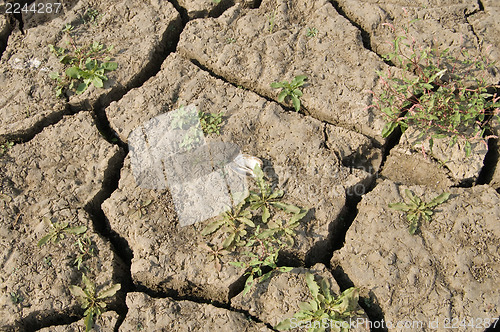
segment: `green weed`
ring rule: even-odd
[[[52,223],[48,217],[43,218],[44,223],[50,227],[49,233],[44,236],[38,241],[37,245],[42,246],[47,243],[57,243],[66,237],[66,234],[77,234],[77,235],[85,233],[87,231],[87,227],[83,225],[80,226],[70,227],[68,222]]]
[[[84,13],[81,17],[82,21],[84,24],[88,24],[97,25],[103,15],[99,12],[99,10],[92,8],[88,8]]]
[[[4,155],[4,154],[14,146],[14,142],[10,141],[7,141],[0,145],[0,156]]]
[[[96,250],[96,246],[95,245],[88,235],[85,234],[84,236],[80,237],[78,237],[75,243],[78,249],[78,253],[72,264],[76,265],[78,270],[79,270],[84,267],[83,263],[88,259],[89,259],[94,256],[94,250]]]
[[[270,83],[272,88],[282,88],[282,89],[278,96],[278,102],[283,102],[288,95],[291,98],[294,109],[298,112],[301,105],[300,98],[303,94],[299,87],[303,86],[304,82],[308,77],[305,75],[299,75],[294,77],[294,79],[290,83],[287,81]]]
[[[309,37],[315,37],[317,35],[318,31],[318,29],[314,27],[310,28],[308,27],[306,32],[306,36]]]
[[[344,291],[340,296],[336,297],[331,292],[329,282],[325,279],[321,279],[319,286],[311,273],[306,273],[305,280],[313,299],[308,302],[301,302],[299,305],[300,311],[294,314],[293,318],[284,320],[274,327],[278,330],[288,330],[295,326],[300,326],[309,327],[308,332],[315,332],[326,331],[323,322],[327,321],[332,331],[348,331],[350,325],[348,320],[355,315],[362,312],[357,311],[359,296],[359,292],[357,288],[352,287]],[[314,327],[319,325],[321,327]]]
[[[10,298],[12,303],[15,304],[19,304],[23,302],[25,298],[24,297],[24,296],[19,293],[14,292],[10,292]]]
[[[397,203],[392,203],[388,204],[389,207],[396,210],[406,212],[407,214],[407,218],[410,223],[409,230],[410,234],[415,234],[419,227],[422,219],[430,223],[433,212],[433,208],[443,203],[449,199],[450,193],[443,193],[439,195],[433,199],[428,203],[424,202],[418,197],[413,194],[409,189],[405,189],[405,196],[409,199],[410,203],[405,203],[401,202]]]
[[[112,52],[113,46],[105,48],[104,45],[96,41],[92,42],[89,46],[81,48],[77,46],[71,34],[73,27],[67,24],[63,30],[68,36],[70,40],[69,44],[71,48],[70,50],[50,44],[49,48],[53,54],[57,56],[59,61],[67,67],[63,73],[55,72],[50,72],[49,77],[57,82],[56,89],[56,96],[61,96],[66,89],[73,91],[77,94],[83,93],[91,84],[98,88],[102,88],[104,84],[108,79],[106,75],[107,72],[116,70],[119,65],[115,62],[110,62],[109,54]]]
[[[199,111],[198,116],[200,120],[201,127],[204,134],[207,135],[213,134],[220,135],[220,131],[222,122],[222,112],[216,114]]]
[[[276,8],[269,14],[265,16],[268,18],[268,29],[269,33],[272,33],[274,29],[275,25],[275,21],[278,11],[278,9]]]
[[[292,247],[294,243],[295,229],[308,212],[294,205],[281,202],[284,193],[280,190],[274,191],[268,182],[258,164],[253,171],[255,178],[257,190],[252,190],[243,202],[225,212],[216,220],[208,225],[202,230],[201,234],[207,236],[218,232],[222,243],[217,253],[227,252],[232,249],[240,251],[247,260],[236,262],[230,262],[230,264],[245,269],[247,277],[243,294],[247,293],[255,282],[261,282],[267,279],[275,272],[288,272],[290,267],[278,266],[277,261],[280,250]],[[216,268],[220,268],[220,258],[216,263]],[[282,217],[286,217],[287,221],[283,221]]]
[[[492,116],[500,117],[500,98],[494,91],[498,86],[487,84],[485,78],[492,65],[486,56],[473,57],[464,49],[460,50],[464,60],[448,55],[448,49],[442,50],[417,44],[414,38],[409,35],[408,28],[415,20],[404,27],[392,43],[392,51],[384,55],[384,59],[412,73],[412,78],[404,73],[402,78],[394,77],[391,72],[378,72],[382,83],[383,92],[379,95],[374,94],[374,107],[383,114],[387,122],[382,132],[382,137],[387,137],[399,126],[403,132],[410,126],[420,131],[419,138],[428,140],[431,151],[434,139],[450,137],[450,145],[454,145],[459,138],[464,140],[464,146],[467,156],[471,154],[471,142],[481,138],[484,143],[484,133]],[[395,33],[396,29],[391,25],[386,23]]]
[[[106,305],[105,299],[114,296],[119,289],[120,291],[121,285],[119,284],[114,284],[99,292],[96,291],[96,286],[83,273],[82,280],[85,286],[85,289],[74,285],[69,286],[70,292],[81,302],[83,310],[85,308],[84,317],[85,315],[84,323],[86,328],[86,332],[90,331],[93,327],[95,320],[105,311]]]

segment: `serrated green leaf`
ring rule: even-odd
[[[418,221],[419,220],[414,220],[416,221],[411,222],[409,228],[409,233],[412,235],[414,235],[418,229],[419,224]]]
[[[86,328],[85,332],[90,332],[92,330],[94,323],[93,315],[94,314],[90,313],[88,314],[87,314],[84,320],[84,323]]]
[[[293,95],[291,97],[293,106],[296,112],[299,112],[300,110],[300,100],[297,96]]]
[[[291,204],[287,204],[280,202],[271,202],[270,204],[277,208],[289,213],[298,214],[302,211],[301,210],[300,208],[296,206]]]
[[[429,207],[434,207],[438,205],[443,203],[449,199],[450,195],[450,193],[447,193],[445,192],[436,197],[429,203],[428,204]]]
[[[117,69],[118,65],[116,62],[106,62],[102,64],[103,68],[108,71],[113,71]]]
[[[267,206],[266,205],[262,205],[262,217],[261,215],[262,221],[263,223],[267,223],[270,216],[270,212]]]
[[[213,222],[207,226],[201,231],[201,235],[206,236],[210,234],[211,234],[217,230],[223,225],[225,224],[225,220],[224,219],[220,219]]]
[[[96,76],[95,76],[92,81],[93,85],[98,88],[102,88],[103,87],[103,83],[102,79]]]
[[[67,68],[65,72],[68,77],[75,79],[79,79],[80,77],[81,70],[77,67],[74,66],[72,67]]]
[[[308,287],[314,299],[315,298],[316,298],[319,292],[319,287],[315,281],[314,279],[314,275],[310,274],[312,273],[307,272],[305,276],[305,280]]]
[[[59,78],[60,76],[58,72],[52,72],[48,74],[50,75],[49,76],[50,78],[55,80]]]
[[[323,295],[327,303],[330,303],[333,299],[332,295],[331,295],[329,282],[326,279],[322,278],[320,282],[320,286],[321,292]]]
[[[265,239],[271,236],[277,232],[279,230],[277,229],[269,229],[265,230],[258,235],[257,238],[261,239]]]
[[[269,85],[273,88],[283,88],[284,86],[284,84],[280,82],[274,82]]]
[[[389,208],[395,209],[395,210],[407,212],[411,210],[411,207],[404,203],[399,202],[397,203],[390,203],[388,204]]]
[[[47,243],[52,237],[52,234],[48,234],[44,236],[38,241],[37,245],[40,247]]]
[[[224,241],[222,245],[224,249],[226,249],[230,247],[233,243],[235,239],[236,234],[234,233],[230,233]]]
[[[87,226],[83,225],[79,226],[77,226],[65,229],[63,230],[67,233],[74,234],[81,234],[86,232],[87,230]]]
[[[68,287],[70,292],[76,297],[80,299],[85,299],[87,296],[83,290],[83,289],[78,286],[72,285],[71,285]]]
[[[389,122],[388,124],[387,122],[383,129],[382,133],[382,137],[385,138],[386,138],[397,128],[398,124],[395,122]]]
[[[254,228],[255,226],[255,225],[253,221],[245,217],[237,217],[239,218],[235,218],[239,221],[245,224],[250,227]]]
[[[121,284],[115,284],[109,287],[109,288],[102,291],[98,294],[97,299],[102,299],[114,296],[115,295],[117,291],[121,289]]]
[[[277,101],[281,103],[282,102],[283,102],[285,98],[288,94],[288,91],[284,90],[282,90],[279,94],[277,100]]]
[[[301,220],[306,216],[309,211],[310,210],[303,210],[299,213],[295,213],[291,218],[289,221],[290,226],[296,224],[294,227],[298,226],[297,222]]]
[[[297,77],[296,75],[293,81],[293,83],[302,85],[301,83],[302,83],[307,79],[307,75],[298,75]]]
[[[287,330],[291,329],[291,321],[290,319],[286,319],[277,324],[274,328],[275,329],[280,331]]]
[[[310,304],[312,303],[304,302],[300,302],[299,304],[299,308],[303,311],[307,311],[312,312],[316,311],[312,305]]]
[[[76,94],[81,94],[87,89],[88,85],[85,83],[80,83],[77,88],[76,90]]]

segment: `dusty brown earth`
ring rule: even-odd
[[[96,284],[98,291],[118,282],[122,289],[107,300],[107,311],[95,322],[98,331],[272,331],[279,322],[299,311],[299,303],[312,299],[303,277],[309,272],[328,280],[335,295],[354,285],[360,292],[356,331],[483,331],[500,316],[500,149],[497,138],[475,145],[470,158],[456,145],[450,148],[446,141],[436,141],[432,156],[424,157],[414,145],[416,132],[409,130],[399,137],[382,138],[383,118],[371,105],[374,100],[368,90],[381,92],[381,84],[376,71],[391,67],[382,57],[394,35],[383,23],[404,24],[407,17],[420,18],[409,30],[421,44],[432,43],[457,55],[464,46],[473,55],[488,50],[491,60],[500,61],[500,3],[496,0],[330,0],[171,0],[64,1],[59,14],[36,13],[0,16],[0,331],[84,331],[84,310],[68,288],[72,285],[82,286],[82,273]],[[147,188],[138,180],[133,139],[138,132],[147,132],[157,120],[184,105],[195,105],[199,111],[222,114],[221,134],[206,136],[207,144],[236,144],[241,151],[262,159],[268,176],[285,192],[284,201],[310,210],[297,229],[293,248],[280,252],[279,264],[294,267],[250,288],[248,294],[242,295],[245,271],[228,263],[244,259],[240,251],[221,256],[219,270],[201,244],[207,241],[201,232],[211,220],[181,227],[175,193],[164,184]],[[96,41],[113,48],[112,60],[118,63],[118,70],[109,72],[102,88],[89,87],[83,94],[55,95],[56,84],[48,73],[64,69],[47,45],[63,46],[69,39],[62,30],[67,23],[73,25],[73,42],[83,46]],[[435,209],[431,223],[423,222],[416,235],[409,235],[406,214],[387,207],[390,203],[406,201],[405,188],[427,201],[446,191],[451,197]],[[269,84],[306,74],[301,111],[295,113],[290,101],[278,102],[278,91]],[[67,223],[67,227],[86,227],[84,236],[61,231],[65,237],[42,245],[36,244],[56,226]],[[89,241],[92,252],[77,265],[82,240]],[[500,84],[499,69],[489,72],[489,84]],[[491,135],[500,135],[500,125],[493,123]],[[91,21],[87,15],[89,8],[100,14]],[[152,176],[154,170],[144,163],[145,174]],[[0,14],[7,8],[6,1],[0,1]]]

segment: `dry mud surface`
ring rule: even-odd
[[[473,54],[488,50],[491,60],[500,61],[500,3],[496,0],[390,0],[261,0],[96,1],[76,0],[65,2],[59,14],[0,15],[0,331],[84,331],[84,310],[69,290],[71,285],[83,287],[82,273],[92,280],[99,291],[113,284],[122,284],[117,294],[107,299],[107,311],[96,321],[96,331],[273,331],[276,324],[299,311],[299,303],[312,299],[304,278],[307,272],[327,280],[336,296],[354,285],[361,293],[354,331],[483,331],[500,316],[500,149],[497,138],[473,146],[472,157],[467,158],[462,150],[437,140],[432,155],[424,157],[414,145],[416,134],[410,130],[389,140],[382,138],[383,118],[371,105],[374,99],[368,91],[382,91],[377,71],[391,67],[382,57],[394,35],[384,23],[403,24],[408,17],[419,18],[410,31],[420,43],[433,43],[457,55],[464,46]],[[182,226],[180,215],[195,207],[186,202],[180,207],[175,190],[159,180],[148,160],[137,164],[137,136],[149,144],[162,141],[148,129],[184,105],[193,105],[201,112],[222,114],[221,134],[205,136],[206,146],[236,146],[242,152],[262,159],[267,176],[285,193],[283,201],[310,210],[297,226],[294,247],[280,252],[279,265],[294,267],[252,287],[243,295],[245,271],[228,263],[245,259],[240,250],[220,257],[220,269],[203,246],[208,240],[200,233],[214,218]],[[85,46],[95,41],[114,48],[112,57],[119,65],[100,89],[91,86],[83,93],[55,97],[55,83],[48,74],[63,68],[47,45],[64,46],[68,40],[62,29],[67,23],[74,26],[74,42]],[[407,201],[405,188],[427,201],[444,192],[450,192],[449,200],[435,208],[431,223],[423,222],[415,235],[409,235],[406,214],[389,208],[387,204]],[[278,92],[269,84],[306,74],[301,111],[296,113],[288,99],[278,103]],[[57,241],[37,245],[42,237],[60,226],[85,228],[84,236],[63,231]],[[211,200],[210,186],[195,195],[215,211],[223,203]],[[88,241],[92,250],[78,267],[79,241]],[[492,84],[500,84],[500,71],[495,70],[486,79]],[[99,13],[93,22],[85,14],[89,8]],[[500,136],[500,124],[493,124],[491,134]],[[146,150],[154,161],[162,150]],[[7,3],[0,0],[0,10],[4,11]]]

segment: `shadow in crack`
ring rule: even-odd
[[[378,299],[375,294],[371,291],[364,293],[361,291],[359,302],[359,304],[363,309],[366,313],[369,319],[369,324],[372,324],[370,330],[370,331],[375,332],[388,332],[387,328],[383,328],[384,324],[382,324],[385,320],[383,312],[379,304]],[[332,269],[332,274],[337,282],[341,290],[342,291],[355,286],[348,276],[343,270],[341,266],[337,266]],[[383,327],[377,327],[381,325]]]

